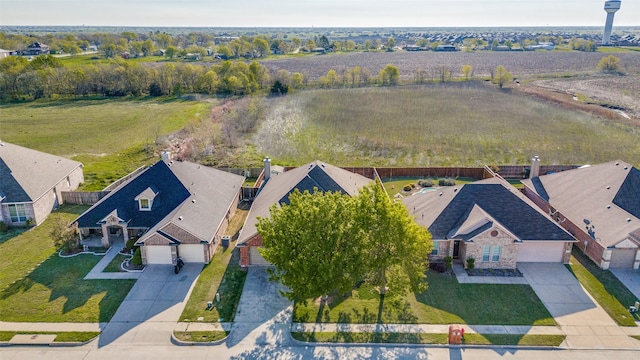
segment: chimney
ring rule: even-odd
[[[540,167],[540,160],[538,156],[534,156],[534,157],[532,160],[532,164],[529,178],[539,177]]]
[[[264,181],[266,181],[270,179],[271,169],[271,161],[269,157],[267,156],[264,160]]]
[[[165,150],[163,150],[161,154],[161,159],[166,162],[172,161],[171,160],[171,153],[169,151]]]

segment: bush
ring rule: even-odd
[[[7,231],[8,229],[8,225],[5,223],[1,221],[0,222],[0,233],[3,232]]]
[[[138,266],[142,265],[141,252],[140,247],[137,247],[131,260],[131,264],[137,266]]]
[[[444,273],[446,269],[446,266],[444,262],[430,262],[429,265],[430,270],[435,271],[440,273]]]
[[[433,187],[434,184],[432,180],[430,179],[426,179],[424,180],[420,180],[418,181],[418,185],[422,187]]]
[[[452,264],[453,258],[450,256],[446,256],[444,260],[445,260],[445,266],[446,270],[450,270],[452,268]]]
[[[473,258],[467,258],[466,263],[467,261],[467,269],[472,270],[474,269],[475,265],[475,259]]]
[[[135,239],[131,239],[127,240],[126,244],[126,248],[129,250],[133,249],[134,247],[134,245],[137,240],[137,239],[133,238]]]
[[[439,179],[438,183],[440,187],[441,186],[454,186],[455,184],[455,180],[451,178],[445,178],[443,179]]]
[[[408,191],[407,192],[412,190],[414,188],[410,185],[412,184],[408,184],[404,186],[403,189],[404,191]]]

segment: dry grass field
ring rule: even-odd
[[[623,159],[635,164],[640,163],[640,146],[637,141],[638,128],[616,121],[603,119],[508,90],[501,90],[476,82],[381,88],[305,91],[272,101],[266,120],[253,139],[258,151],[286,163],[298,164],[317,159],[340,165],[417,166],[447,166],[452,165],[475,166],[483,164],[526,164],[533,155],[539,155],[547,164],[581,164]]]
[[[530,77],[542,75],[570,76],[582,73],[591,73],[596,71],[596,67],[601,58],[609,54],[597,52],[564,52],[560,51],[512,52],[411,52],[399,51],[397,52],[371,52],[321,55],[282,59],[264,60],[263,64],[272,70],[284,69],[292,73],[297,72],[304,74],[313,80],[325,74],[331,69],[338,71],[357,66],[367,68],[374,76],[387,64],[392,64],[399,67],[401,78],[408,81],[413,79],[417,68],[427,71],[428,77],[432,75],[438,67],[445,66],[451,71],[454,77],[462,77],[461,66],[468,64],[473,67],[475,77],[487,77],[497,65],[503,65],[517,77]],[[613,54],[620,59],[621,66],[630,73],[640,73],[640,52],[621,52]]]

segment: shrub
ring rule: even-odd
[[[142,265],[141,252],[140,247],[137,247],[131,260],[131,264],[137,266],[138,266]]]
[[[137,239],[134,238],[132,239],[127,240],[126,244],[126,248],[130,250],[134,248],[134,245],[137,240]]]
[[[0,233],[3,232],[7,231],[8,229],[8,225],[5,223],[1,221],[0,222]]]
[[[403,189],[404,191],[408,191],[407,192],[412,190],[414,188],[410,185],[412,184],[408,184],[404,186]]]
[[[418,185],[422,187],[432,187],[434,184],[432,180],[430,179],[426,179],[424,180],[420,180],[418,181]]]
[[[453,258],[450,256],[446,256],[444,260],[445,260],[445,266],[446,270],[450,270],[452,268],[452,264]]]
[[[455,180],[451,178],[445,178],[443,179],[439,179],[438,183],[440,187],[441,186],[454,186],[455,184]]]
[[[467,258],[466,263],[467,261],[467,269],[472,270],[474,269],[475,265],[475,259],[470,257],[471,258]]]

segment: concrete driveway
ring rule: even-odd
[[[639,300],[640,298],[640,271],[632,269],[609,269]],[[634,305],[632,304],[622,304],[627,306]]]
[[[285,289],[281,284],[269,281],[269,276],[267,272],[267,267],[251,266],[248,271],[243,290],[236,313],[232,330],[226,342],[229,347],[242,343],[246,345],[276,345],[289,344],[290,334],[292,303],[280,294],[280,290]]]
[[[115,342],[122,344],[164,344],[170,336],[186,304],[190,291],[202,269],[203,264],[185,264],[178,275],[174,273],[173,266],[167,265],[151,265],[146,268],[103,331],[99,338],[99,347],[105,346]]]
[[[567,346],[575,348],[640,348],[640,342],[629,337],[622,330],[584,289],[573,275],[562,263],[519,263],[518,267],[532,288],[567,336],[565,341]]]

